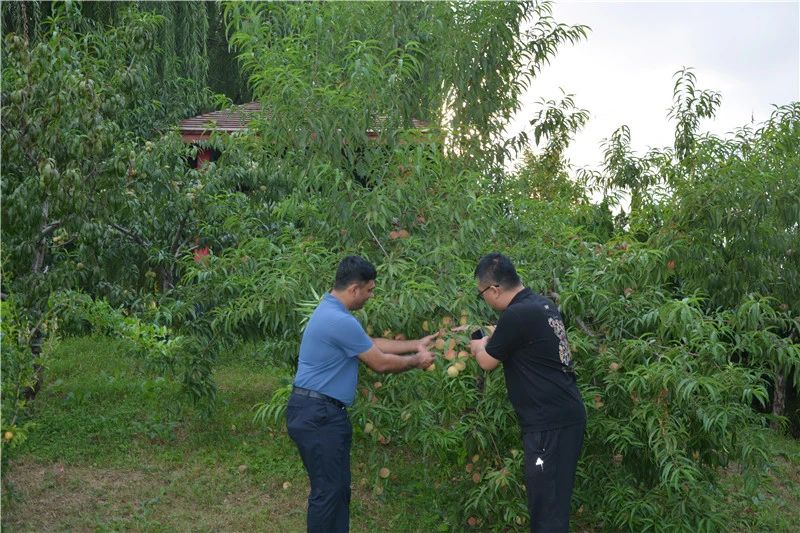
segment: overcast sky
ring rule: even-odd
[[[675,72],[685,66],[694,68],[698,88],[716,90],[723,96],[716,120],[703,122],[700,129],[722,135],[751,121],[762,122],[772,112],[772,104],[782,105],[800,99],[800,0],[735,2],[654,2],[650,1],[592,2],[570,0],[553,3],[553,17],[557,22],[588,25],[591,29],[587,39],[576,45],[563,46],[555,58],[532,83],[525,106],[512,130],[520,127],[534,115],[539,98],[560,99],[560,88],[575,96],[576,105],[591,112],[589,122],[577,136],[567,155],[573,165],[599,169],[602,159],[600,143],[622,124],[627,124],[631,130],[633,148],[641,155],[649,148],[672,145],[673,125],[666,116],[671,103]]]

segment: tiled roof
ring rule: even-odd
[[[248,125],[254,114],[260,111],[261,107],[258,102],[251,102],[230,109],[215,111],[207,113],[180,121],[179,124],[182,134],[187,135],[209,134],[214,131],[218,131],[231,133],[247,129]]]
[[[259,102],[251,102],[228,109],[210,112],[194,117],[181,120],[179,126],[185,141],[196,141],[208,138],[212,132],[219,132],[232,133],[248,129],[249,123],[262,108]],[[385,120],[385,117],[376,117],[372,127],[366,131],[367,136],[374,139],[378,137],[381,126]],[[427,131],[429,124],[423,120],[412,119],[413,127]]]

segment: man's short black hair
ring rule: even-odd
[[[484,283],[497,284],[506,289],[517,287],[522,283],[511,260],[507,257],[499,253],[490,253],[481,258],[475,270],[475,276],[480,282]]]
[[[358,256],[346,256],[340,263],[337,269],[334,285],[334,290],[343,290],[353,283],[365,283],[371,280],[375,280],[377,276],[376,270],[373,264],[366,260]]]

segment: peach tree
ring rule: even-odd
[[[799,350],[792,334],[798,323],[770,290],[741,290],[721,308],[716,293],[689,273],[703,261],[684,265],[687,245],[698,255],[705,249],[671,238],[696,182],[710,183],[717,170],[743,162],[731,180],[759,173],[759,160],[739,156],[751,150],[698,136],[695,124],[712,113],[719,97],[678,86],[674,116],[678,122],[676,148],[638,158],[629,151],[630,133],[622,128],[607,143],[606,168],[594,178],[607,191],[607,202],[597,206],[564,180],[562,149],[583,116],[558,103],[538,116],[536,137],[548,138],[550,150],[511,176],[497,170],[510,144],[486,145],[498,132],[491,121],[516,107],[515,92],[470,85],[469,75],[480,77],[482,64],[465,63],[476,70],[435,82],[457,103],[458,117],[448,122],[441,114],[442,97],[416,94],[416,83],[449,71],[436,68],[436,55],[419,53],[437,37],[407,34],[399,24],[389,33],[349,33],[339,26],[343,13],[317,5],[286,6],[234,5],[228,10],[230,32],[258,98],[270,112],[258,126],[261,142],[250,141],[267,189],[280,186],[286,193],[262,203],[265,219],[231,221],[250,235],[200,265],[186,264],[187,274],[175,293],[175,317],[219,346],[243,339],[265,340],[263,347],[290,378],[304,318],[328,286],[339,257],[356,252],[378,264],[380,290],[361,317],[373,335],[413,337],[442,328],[443,336],[434,370],[386,378],[362,371],[353,417],[364,446],[412,445],[430,460],[463,468],[464,478],[447,488],[459,503],[447,511],[453,527],[524,528],[526,522],[518,432],[499,374],[484,375],[463,352],[466,338],[448,330],[455,323],[488,324],[494,317],[473,298],[472,268],[480,254],[500,249],[516,260],[525,283],[560,304],[579,367],[578,380],[590,417],[576,491],[576,515],[605,529],[719,529],[727,523],[719,484],[720,468],[735,462],[752,474],[765,460],[765,423],[776,419],[763,412],[771,393],[766,375],[778,364],[796,377]],[[519,31],[513,12],[454,11],[451,44],[473,41],[471,31]],[[796,130],[793,114],[784,112],[746,141],[790,147]],[[518,57],[543,59],[561,41],[581,35],[555,25],[538,40],[528,34]],[[611,226],[608,207],[619,192],[635,197],[634,211]],[[279,420],[289,386],[258,410],[257,418]],[[771,194],[785,209],[794,193],[790,182],[778,179]],[[384,15],[357,5],[366,28],[383,28]],[[681,235],[698,240],[706,230],[684,224]],[[511,38],[511,47],[485,59],[503,62],[519,43]],[[379,142],[371,145],[364,130],[379,124]],[[417,114],[431,122],[426,129],[409,127]],[[779,286],[786,286],[794,271],[778,270]],[[778,232],[791,240],[797,229],[790,224]]]
[[[79,4],[40,5],[36,3],[3,4],[3,16],[22,10],[22,32],[3,34],[2,182],[3,298],[8,298],[9,317],[17,334],[8,337],[29,344],[28,370],[11,371],[11,358],[3,360],[3,402],[28,402],[40,387],[43,367],[39,358],[46,335],[50,296],[65,289],[77,289],[110,301],[115,306],[126,305],[126,313],[143,311],[155,305],[154,288],[162,289],[194,228],[196,211],[182,192],[170,189],[169,182],[197,180],[184,164],[188,149],[169,135],[152,150],[143,137],[158,137],[161,129],[192,109],[211,103],[209,92],[190,81],[177,79],[155,84],[155,68],[160,53],[153,41],[165,18],[127,6],[119,10],[117,25],[101,25],[82,15]],[[26,7],[50,15],[24,19]],[[164,272],[159,288],[154,286],[154,271]],[[171,95],[161,98],[162,89]]]
[[[441,329],[436,365],[430,371],[383,377],[362,369],[353,411],[357,443],[379,454],[383,447],[412,446],[424,460],[463,473],[442,485],[444,514],[451,528],[525,529],[527,519],[521,475],[520,436],[500,372],[484,373],[466,353],[466,336],[451,327],[488,325],[497,316],[474,298],[473,268],[481,254],[499,250],[514,258],[525,284],[557,302],[565,318],[589,421],[575,492],[575,519],[606,529],[720,529],[728,525],[719,480],[721,468],[736,463],[752,474],[765,462],[766,424],[786,420],[767,407],[780,376],[797,386],[799,362],[796,301],[797,105],[781,107],[763,127],[730,140],[698,135],[697,124],[718,106],[718,94],[694,90],[692,76],[680,77],[675,92],[676,147],[637,157],[630,149],[630,131],[621,129],[608,140],[604,171],[572,183],[563,151],[586,117],[570,99],[547,103],[533,121],[535,139],[548,141],[515,172],[504,171],[503,162],[526,144],[525,134],[504,142],[502,124],[520,105],[521,90],[561,44],[581,38],[586,29],[554,23],[547,3],[481,4],[250,4],[225,4],[227,31],[264,112],[247,135],[212,139],[222,157],[201,170],[186,168],[193,151],[172,134],[142,133],[154,119],[144,99],[150,70],[144,68],[160,18],[132,11],[125,25],[96,32],[79,31],[69,13],[53,20],[49,37],[33,44],[8,35],[4,49],[3,190],[4,271],[11,273],[12,298],[37,311],[28,322],[57,326],[60,333],[89,328],[130,338],[132,352],[147,359],[158,372],[180,374],[189,396],[213,417],[213,369],[219,352],[254,340],[290,381],[305,318],[329,286],[336,265],[343,254],[362,254],[378,266],[378,291],[359,317],[372,335],[416,337]],[[288,385],[257,410],[257,418],[280,422]],[[631,197],[630,210],[612,222],[610,207],[618,194]],[[3,331],[4,354],[8,343],[30,329],[13,322]],[[212,250],[204,259],[192,255],[196,235]],[[392,489],[375,461],[376,491]],[[607,193],[599,206],[588,200],[591,184]],[[73,288],[89,292],[61,297],[52,293]],[[24,384],[30,375],[23,365],[16,374]]]

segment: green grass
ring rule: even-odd
[[[733,529],[740,531],[781,531],[792,532],[797,531],[800,523],[800,441],[786,437],[774,435],[770,442],[772,462],[770,466],[760,474],[757,486],[745,486],[741,476],[736,475],[735,469],[724,477],[722,486],[727,494],[727,501],[730,506]]]
[[[297,451],[284,430],[254,424],[252,406],[267,399],[287,378],[287,370],[271,367],[256,347],[250,345],[220,361],[215,378],[219,387],[217,410],[206,420],[182,403],[178,385],[169,380],[147,375],[136,361],[124,355],[123,345],[108,338],[71,339],[58,344],[48,357],[46,381],[34,405],[33,418],[37,426],[24,444],[14,450],[5,478],[9,484],[3,496],[2,523],[3,531],[124,530],[169,531],[305,531],[305,502],[309,485]],[[468,528],[455,522],[459,498],[457,478],[464,472],[448,471],[399,446],[378,446],[356,431],[352,456],[353,490],[350,527],[354,531],[460,531]],[[756,486],[745,486],[734,467],[724,476],[723,485],[730,511],[731,531],[793,531],[800,520],[800,442],[776,435],[772,441],[774,461]],[[388,466],[393,473],[387,483],[378,479],[376,464]],[[592,518],[582,517],[575,524],[581,531],[592,531]]]
[[[103,338],[80,338],[61,342],[48,358],[45,384],[35,402],[33,416],[38,426],[15,452],[6,476],[11,485],[1,519],[5,531],[86,530],[145,530],[304,531],[308,482],[297,451],[284,431],[253,424],[253,405],[267,399],[286,376],[285,370],[271,368],[255,357],[240,352],[221,361],[215,377],[219,388],[217,408],[211,418],[202,418],[182,403],[176,383],[144,374],[137,362],[124,355],[122,344]],[[352,459],[354,487],[351,514],[352,531],[431,531],[441,527],[452,529],[439,509],[447,508],[446,495],[427,480],[428,470],[419,468],[417,457],[400,448],[382,447],[378,450],[356,438]],[[394,473],[388,482],[382,482],[383,494],[377,495],[378,478],[368,465],[373,456],[381,457]]]

